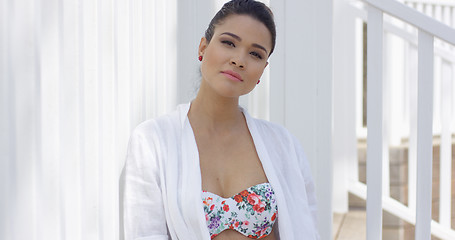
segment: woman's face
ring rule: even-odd
[[[199,48],[199,54],[203,56],[203,60],[201,65],[202,79],[202,84],[206,84],[220,95],[226,97],[237,97],[249,93],[256,85],[264,70],[268,63],[267,60],[272,47],[271,34],[264,24],[257,20],[247,15],[230,15],[224,19],[221,23],[215,26],[215,31],[209,44],[205,38],[202,38]]]

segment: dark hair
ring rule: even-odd
[[[267,28],[271,34],[272,39],[272,46],[269,57],[273,51],[275,47],[276,37],[276,29],[272,11],[264,4],[260,2],[253,0],[231,0],[223,5],[223,6],[216,14],[211,21],[205,33],[205,37],[209,43],[213,36],[215,30],[215,26],[219,24],[223,20],[227,17],[234,14],[245,15],[250,16],[264,24]]]

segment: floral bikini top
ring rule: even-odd
[[[265,237],[271,233],[274,222],[276,221],[278,208],[272,187],[269,183],[262,183],[251,187],[229,198],[224,198],[210,192],[204,191],[202,193],[203,204],[207,225],[212,239],[226,229],[233,229],[250,238],[256,239]]]

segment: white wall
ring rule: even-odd
[[[271,77],[270,86],[270,120],[284,125],[301,141],[311,165],[315,183],[319,210],[318,223],[321,239],[331,239],[332,213],[332,136],[333,132],[332,117],[332,22],[333,1],[329,0],[312,1],[308,0],[288,0],[284,1],[270,1],[276,17],[278,31],[277,49],[272,56],[270,70]]]

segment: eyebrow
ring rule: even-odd
[[[238,41],[241,41],[242,39],[240,37],[235,34],[229,32],[225,32],[220,34],[221,35],[228,35],[234,38]],[[257,48],[261,49],[267,53],[265,54],[268,54],[267,50],[262,46],[256,43],[253,43],[252,46]]]

